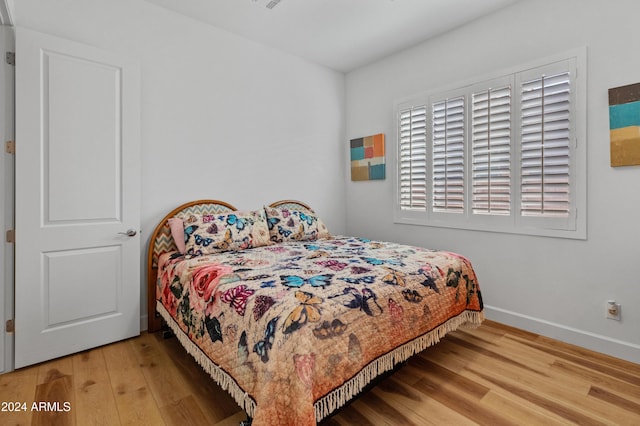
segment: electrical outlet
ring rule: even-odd
[[[618,303],[614,300],[609,300],[606,304],[606,318],[609,319],[620,321],[621,319],[621,304]]]

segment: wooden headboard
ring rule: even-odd
[[[158,259],[161,254],[164,253],[177,250],[168,223],[168,219],[174,217],[184,218],[190,215],[217,214],[237,210],[232,204],[217,200],[204,199],[186,203],[179,206],[164,216],[164,217],[158,224],[151,235],[148,250],[147,277],[148,327],[148,332],[154,332],[160,330],[161,326],[161,319],[156,313],[156,294]],[[313,209],[305,203],[295,200],[281,200],[270,204],[269,207],[306,211],[310,213],[314,213]]]
[[[222,201],[205,199],[186,203],[174,209],[165,216],[159,223],[154,230],[149,241],[147,270],[148,325],[148,332],[158,331],[161,326],[161,320],[156,313],[156,296],[155,292],[157,277],[158,258],[163,253],[177,250],[168,223],[168,219],[174,217],[184,218],[190,215],[217,214],[237,210],[233,205]]]

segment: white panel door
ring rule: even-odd
[[[17,368],[140,334],[140,238],[139,234],[140,156],[139,67],[109,52],[17,27],[16,32],[16,159],[15,332],[15,364]]]

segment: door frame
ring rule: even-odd
[[[0,313],[2,333],[0,344],[0,357],[0,374],[14,370],[14,333],[6,331],[6,322],[14,317],[14,244],[6,241],[5,232],[14,228],[15,164],[15,157],[2,147],[2,171],[0,175],[0,194],[2,201],[0,212],[0,224],[2,224],[2,244],[0,244],[0,259],[3,259],[0,269],[0,281],[2,285],[2,291],[0,291]],[[5,52],[15,52],[15,43],[14,28],[3,24],[0,28],[0,41],[2,61],[0,65],[0,81],[4,94],[0,100],[0,131],[2,135],[2,143],[14,140],[15,98],[15,68],[4,59]]]
[[[0,25],[8,26],[12,26],[14,23],[13,13],[14,5],[14,0],[0,0]]]

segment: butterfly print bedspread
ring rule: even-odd
[[[189,258],[175,253],[161,255],[157,288],[158,310],[172,327],[185,347],[224,389],[228,390],[254,420],[254,425],[312,425],[351,399],[373,378],[437,341],[447,332],[465,324],[478,325],[482,320],[482,301],[475,273],[469,261],[459,254],[349,237],[336,237],[324,240],[286,243],[238,251]]]

